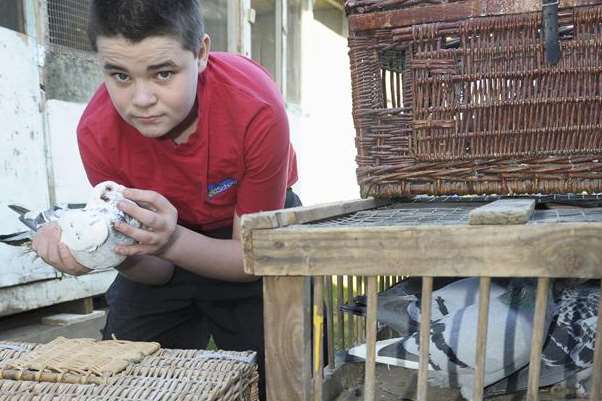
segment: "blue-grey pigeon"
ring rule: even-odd
[[[488,332],[484,386],[490,385],[506,377],[529,363],[536,288],[536,281],[529,279],[515,279],[509,281],[508,285],[500,294],[496,285],[492,285],[492,292],[498,296],[491,296],[489,305]],[[459,387],[463,398],[471,399],[473,393],[478,322],[478,303],[474,303],[451,312],[437,320],[432,321],[430,332],[429,380],[431,384],[442,387]],[[419,342],[419,333],[415,332],[408,336],[377,342],[376,362],[416,369],[418,366]],[[350,349],[349,354],[365,359],[366,344]],[[554,309],[553,302],[548,302],[545,319],[546,331],[552,318]]]

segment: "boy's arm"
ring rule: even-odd
[[[123,194],[129,199],[141,204],[144,208],[128,202],[121,202],[118,207],[128,214],[142,222],[144,228],[136,228],[124,223],[115,224],[115,229],[136,240],[138,244],[126,246],[119,246],[115,247],[116,252],[130,257],[138,255],[154,255],[166,261],[199,275],[218,280],[240,282],[256,281],[257,277],[245,274],[243,270],[242,253],[240,238],[240,218],[235,213],[233,224],[233,238],[229,240],[215,239],[198,233],[176,224],[177,220],[177,211],[163,196],[153,191],[126,189]]]
[[[161,285],[167,283],[172,277],[174,269],[174,265],[168,261],[151,255],[129,256],[123,263],[116,267],[116,269],[130,280],[144,284],[151,285]]]

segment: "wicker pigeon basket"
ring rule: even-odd
[[[98,341],[87,339],[66,339],[60,338],[46,345],[0,342],[0,401],[74,400],[83,401],[151,400],[248,401],[258,401],[258,375],[255,360],[256,355],[252,352],[160,349],[158,344],[117,341]]]
[[[363,196],[391,197],[418,194],[499,194],[600,192],[602,188],[602,14],[602,0],[560,0],[507,0],[348,0],[349,40],[357,155],[357,174]]]

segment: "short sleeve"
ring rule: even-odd
[[[236,211],[239,216],[244,214],[262,211],[281,209],[284,205],[289,173],[289,156],[290,152],[289,127],[286,113],[283,107],[263,108],[249,125],[244,142],[244,162],[245,170],[239,185],[237,198]]]

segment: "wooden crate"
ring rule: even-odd
[[[242,226],[245,272],[264,277],[264,303],[268,400],[322,400],[324,389],[322,378],[322,348],[323,318],[322,306],[323,276],[357,276],[365,285],[369,300],[365,337],[369,344],[376,339],[376,292],[382,276],[423,276],[423,300],[429,304],[433,277],[448,276],[478,276],[486,289],[491,277],[539,277],[538,309],[545,305],[545,289],[551,277],[602,278],[602,210],[569,207],[534,211],[527,224],[468,224],[470,212],[496,198],[446,198],[431,197],[411,203],[396,203],[392,201],[371,199],[310,207],[289,209],[243,216]],[[374,400],[374,358],[369,356],[366,365],[366,400]],[[532,361],[539,361],[543,331],[543,318],[536,325],[538,338],[534,338]],[[538,201],[557,202],[589,201],[585,197],[545,196]],[[426,373],[418,375],[418,399],[426,400]],[[309,299],[308,277],[314,277],[314,309]],[[539,379],[531,381],[529,397],[537,391]],[[426,372],[428,347],[421,356]],[[425,311],[421,325],[429,325],[429,317]],[[601,355],[597,350],[595,366],[601,366]],[[312,332],[317,342],[311,343]],[[332,321],[332,306],[328,307]]]

